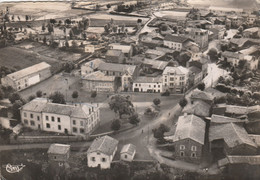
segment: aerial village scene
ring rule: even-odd
[[[0,6],[0,180],[260,180],[260,4],[259,0],[85,0],[27,1],[1,0]]]

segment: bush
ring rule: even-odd
[[[183,108],[187,105],[188,102],[186,98],[184,98],[179,101],[179,105]]]
[[[223,84],[219,84],[216,86],[217,87],[215,88],[221,92],[226,93],[230,93],[231,92],[231,88],[226,86]]]
[[[121,125],[121,123],[119,119],[117,119],[113,121],[111,125],[111,129],[115,131],[118,131],[120,129]]]
[[[53,100],[52,101],[52,103],[65,104],[66,104],[64,95],[62,93],[58,91],[55,92],[49,96],[49,99]]]
[[[256,100],[260,100],[260,93],[258,92],[254,92],[252,96],[252,98]]]
[[[165,92],[161,93],[161,96],[170,96],[170,93],[167,89]]]
[[[9,100],[12,104],[17,100],[21,100],[21,96],[17,93],[12,93],[11,95],[10,93]]]
[[[161,102],[162,101],[158,98],[155,98],[153,101],[154,105],[158,106]]]
[[[36,93],[37,98],[38,97],[42,97],[42,91],[38,90]]]
[[[28,97],[28,101],[31,101],[37,97],[35,95],[31,95]]]
[[[199,84],[198,84],[197,88],[202,91],[206,90],[205,89],[205,83],[201,83]]]

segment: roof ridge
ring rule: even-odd
[[[244,144],[245,142],[243,141],[243,137],[242,139],[239,133],[238,134],[236,127],[234,125],[236,124],[233,123],[231,123],[232,126],[235,131],[235,132],[239,138]],[[237,126],[238,125],[236,125],[236,126]]]
[[[100,149],[105,141],[105,138],[108,136],[104,136],[103,139],[102,144],[101,142],[100,146],[96,149],[100,151]]]

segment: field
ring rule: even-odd
[[[15,70],[19,70],[33,65],[44,61],[48,63],[53,66],[52,67],[53,70],[57,70],[63,62],[76,60],[82,56],[80,54],[76,54],[64,52],[57,49],[54,49],[47,46],[43,46],[43,45],[39,43],[26,41],[26,42],[12,46],[7,47],[0,49],[0,64],[3,66],[11,67],[17,69]]]

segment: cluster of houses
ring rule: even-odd
[[[110,168],[118,149],[118,145],[119,141],[109,136],[103,136],[98,138],[97,138],[93,141],[86,154],[87,156],[87,160],[86,164],[91,168],[95,168],[108,169]],[[70,155],[70,145],[62,144],[53,144],[49,147],[48,152],[48,161],[50,162],[54,162],[59,163],[61,167],[62,166],[66,163],[68,162]],[[120,160],[124,161],[129,162],[133,161],[136,153],[136,147],[132,144],[125,144],[122,148],[120,152]]]
[[[260,113],[260,109],[258,105],[249,107],[223,104],[218,104],[214,105],[213,102],[214,97],[222,97],[224,94],[214,89],[210,89],[206,91],[201,91],[197,90],[192,93],[190,97],[190,102],[183,110],[183,115],[179,117],[175,132],[169,132],[165,134],[165,139],[171,143],[174,147],[173,158],[193,163],[212,162],[216,162],[220,168],[227,167],[231,170],[239,165],[243,165],[252,166],[259,165],[259,149],[260,145],[259,142],[260,138],[259,131],[259,121],[257,117]]]

